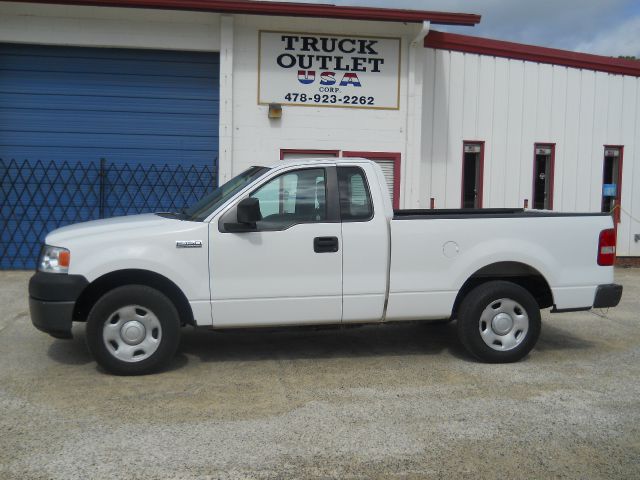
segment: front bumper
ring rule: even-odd
[[[29,287],[29,304],[32,323],[36,328],[57,338],[72,338],[71,329],[76,300],[89,283],[83,276],[79,275],[58,274],[38,272],[30,278]]]
[[[39,330],[49,334],[56,338],[72,338],[71,330],[73,311],[75,306],[75,302],[52,302],[35,299],[30,296],[29,304],[31,319],[34,326]]]
[[[596,308],[605,308],[614,307],[618,305],[621,299],[623,289],[622,285],[616,284],[607,284],[603,285],[599,285],[596,290],[593,307]]]

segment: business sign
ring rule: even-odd
[[[619,149],[605,149],[605,157],[619,157],[620,153]]]
[[[551,155],[551,147],[536,147],[536,155]]]
[[[401,38],[327,35],[323,34],[259,31],[259,63],[258,104],[279,103],[283,105],[339,107],[381,109],[399,109]]]
[[[478,144],[464,144],[464,153],[480,153],[481,151],[481,146]]]

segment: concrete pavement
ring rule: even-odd
[[[618,269],[615,276],[625,287],[621,306],[608,312],[587,312],[557,315],[543,314],[543,331],[537,348],[522,363],[490,366],[473,361],[456,339],[455,325],[403,324],[332,330],[300,330],[212,332],[184,329],[182,347],[169,372],[143,377],[115,377],[97,369],[84,344],[84,325],[74,326],[74,340],[56,340],[34,329],[28,317],[26,286],[31,272],[0,272],[0,479],[81,479],[339,478],[632,478],[640,475],[640,269]]]

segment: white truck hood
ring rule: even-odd
[[[166,226],[169,229],[176,229],[176,220],[149,213],[151,214],[145,214],[116,217],[105,219],[91,221],[70,225],[54,230],[47,235],[45,242],[50,245],[65,247],[69,241],[76,241],[83,237],[87,237],[101,235],[107,235],[112,238],[114,234],[122,233],[134,230],[157,231],[158,227]]]
[[[110,272],[126,269],[137,269],[155,272],[171,279],[198,300],[209,298],[208,282],[202,282],[200,278],[206,278],[208,274],[208,223],[188,221],[152,214],[141,214],[86,222],[67,226],[53,231],[46,238],[45,242],[50,245],[69,249],[72,255],[68,273],[82,275],[90,281]],[[198,248],[176,248],[179,241],[193,242]]]

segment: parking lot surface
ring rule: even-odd
[[[518,364],[490,365],[477,363],[466,354],[456,338],[455,324],[401,324],[330,330],[293,329],[220,332],[184,329],[181,349],[168,372],[144,377],[117,377],[106,374],[94,364],[85,346],[84,325],[74,326],[74,340],[56,340],[36,330],[29,321],[26,287],[30,272],[0,272],[0,479],[81,479],[342,478],[640,478],[640,269],[617,269],[615,279],[625,285],[622,303],[617,309],[556,315],[543,312],[543,329],[537,348]]]

